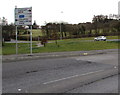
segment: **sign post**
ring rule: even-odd
[[[16,26],[16,54],[18,54],[18,47],[17,36],[17,24]]]
[[[18,47],[17,42],[18,44],[17,39],[17,26],[23,25],[24,26],[31,26],[30,40],[30,45],[31,43],[30,48],[30,53],[32,56],[32,7],[24,8],[19,8],[15,7],[15,18],[16,32],[16,55],[18,52]]]
[[[31,40],[30,44],[31,42],[30,49],[30,53],[32,56],[32,27],[31,25],[30,36],[30,42]]]

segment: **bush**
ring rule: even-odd
[[[26,31],[22,34],[30,34],[30,31]]]
[[[44,45],[45,48],[47,42],[47,38],[45,37],[44,36],[41,40],[41,44]]]

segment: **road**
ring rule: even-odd
[[[6,43],[16,43],[16,40],[12,39],[11,41],[6,41]],[[120,41],[120,39],[108,39],[105,41]],[[17,43],[30,43],[30,41],[19,41],[18,39]],[[93,39],[94,40],[80,40],[84,42],[85,41],[86,42],[90,42],[95,40]],[[54,43],[54,41],[50,41],[47,43]],[[61,41],[60,40],[60,42],[61,42]]]
[[[96,55],[82,56],[73,57],[57,58],[51,58],[32,60],[21,61],[13,62],[4,62],[2,67],[3,71],[3,93],[65,93],[74,91],[73,89],[78,89],[82,86],[89,83],[94,82],[103,78],[113,75],[117,74],[118,59],[118,55],[117,52],[113,52],[109,53]],[[104,82],[104,86],[106,86],[108,82]],[[108,92],[108,89],[104,89],[104,92]],[[112,91],[113,87],[112,89],[111,87],[109,91]],[[118,83],[116,80],[114,83]],[[117,91],[117,88],[116,90],[113,91]],[[79,90],[75,91],[77,92]]]
[[[78,87],[66,92],[67,93],[117,93],[118,91],[118,76],[116,75],[114,76],[103,79],[97,81],[92,83],[88,84]]]

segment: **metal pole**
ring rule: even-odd
[[[1,27],[0,32],[1,30],[1,34],[0,35],[2,36],[0,36],[2,44],[3,44],[3,40],[4,42],[3,38],[2,31],[3,33],[2,28],[3,27],[2,24],[3,23],[1,18],[1,26],[0,24]],[[2,46],[2,45],[1,44],[1,46]],[[1,51],[2,51],[2,50],[1,49]]]
[[[17,24],[16,26],[16,54],[18,54],[18,42],[17,39],[18,41],[17,36]]]
[[[61,36],[60,34],[60,40],[62,40],[62,28],[61,24],[63,23],[60,23],[60,32]],[[62,11],[61,11],[61,14],[64,12]],[[62,16],[62,15],[61,15],[61,16]]]
[[[15,21],[16,33],[16,56],[18,53],[18,42],[17,39],[18,41],[17,36],[17,28],[19,26],[17,26]],[[15,17],[16,15],[16,10],[17,6],[15,6],[14,15]]]
[[[60,40],[62,40],[62,35],[61,26],[61,22],[60,24]]]
[[[30,37],[30,53],[32,56],[32,27],[31,25]]]

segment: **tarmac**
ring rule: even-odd
[[[82,56],[94,55],[97,54],[95,55],[99,54],[103,54],[111,52],[118,52],[118,49],[107,49],[103,50],[98,50],[84,51],[77,51],[63,52],[59,52],[45,53],[40,53],[26,54],[21,54],[7,55],[3,55],[2,58],[2,62],[11,62],[18,61],[31,60],[41,59],[45,58],[43,59],[48,58],[52,58],[67,57]]]

